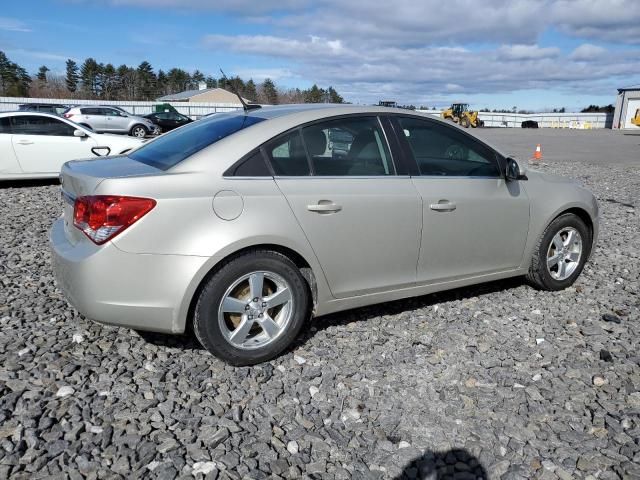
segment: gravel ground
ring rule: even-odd
[[[640,380],[638,275],[640,271],[639,168],[561,162],[539,168],[579,178],[597,194],[602,210],[600,243],[575,287],[556,293],[535,291],[517,279],[355,310],[315,320],[293,349],[272,362],[252,368],[232,368],[218,361],[188,338],[139,334],[86,321],[69,307],[54,285],[47,245],[48,228],[61,209],[57,185],[0,186],[0,478],[261,478],[477,478],[640,478]]]

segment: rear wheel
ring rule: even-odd
[[[464,117],[460,119],[460,126],[464,127],[465,128],[469,128],[469,126],[470,124],[468,119]]]
[[[588,228],[580,218],[573,214],[564,214],[555,219],[547,228],[541,238],[532,259],[532,263],[527,278],[536,287],[546,290],[561,290],[573,284],[581,272],[590,253],[591,239],[591,234]]]
[[[246,253],[226,263],[207,281],[200,294],[195,309],[193,322],[195,334],[204,347],[217,357],[233,365],[251,365],[272,359],[280,353],[294,340],[309,315],[309,297],[307,285],[298,268],[286,257],[276,252],[263,250]]]
[[[131,128],[130,133],[130,135],[135,137],[142,138],[146,136],[147,134],[147,129],[142,125],[135,125]]]

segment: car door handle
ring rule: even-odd
[[[336,204],[331,202],[332,203],[321,203],[314,205],[308,205],[306,209],[312,212],[323,213],[336,213],[342,210],[342,206]]]
[[[17,143],[21,145],[31,145],[35,142],[28,140],[19,140]]]
[[[434,204],[430,204],[430,209],[435,211],[446,212],[454,211],[457,207],[455,203],[445,200],[440,200],[439,202]]]

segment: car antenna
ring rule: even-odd
[[[232,92],[238,97],[240,101],[243,106],[243,110],[246,112],[256,109],[260,109],[262,105],[251,103],[247,104],[231,82],[228,79],[221,67],[220,71],[226,84],[231,88]]]

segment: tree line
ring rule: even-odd
[[[344,99],[333,87],[323,88],[314,85],[307,89],[278,87],[273,80],[268,78],[258,84],[251,78],[246,81],[238,76],[230,78],[208,76],[198,70],[190,73],[180,68],[172,68],[166,71],[160,69],[156,72],[149,62],[143,61],[135,68],[123,64],[117,67],[109,63],[99,63],[95,58],[88,58],[80,65],[72,59],[67,59],[65,75],[54,75],[46,65],[42,65],[33,77],[22,67],[8,59],[4,52],[0,51],[0,96],[47,98],[63,98],[152,101],[159,97],[184,91],[198,89],[200,84],[204,83],[208,89],[217,87],[237,92],[249,101],[267,104],[292,103],[344,103]]]

